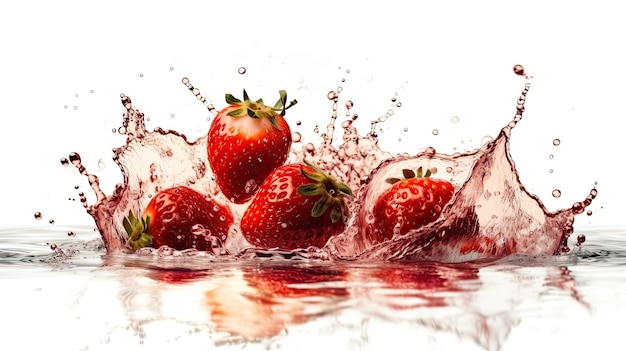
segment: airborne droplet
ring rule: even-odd
[[[525,74],[523,65],[517,64],[513,66],[513,70],[515,74],[522,76],[526,75]]]
[[[246,73],[246,68],[244,67],[239,67],[238,72],[238,73],[243,75],[244,74]]]
[[[559,198],[561,195],[561,191],[557,189],[554,189],[552,192],[552,196],[556,198]]]
[[[41,220],[43,217],[41,212],[38,211],[34,213],[34,218],[38,220]]]
[[[298,132],[293,132],[292,135],[292,142],[294,142],[296,143],[301,141],[302,139],[302,135]]]

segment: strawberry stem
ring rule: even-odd
[[[279,90],[279,99],[273,107],[266,106],[261,98],[256,101],[252,101],[249,97],[247,92],[244,88],[243,92],[244,100],[242,101],[230,94],[225,94],[226,102],[230,105],[235,105],[240,107],[233,110],[228,113],[229,116],[237,118],[239,117],[248,116],[252,118],[268,118],[273,126],[279,130],[276,120],[276,112],[280,111],[280,116],[285,116],[286,110],[297,104],[297,100],[293,100],[286,106],[287,98],[287,94],[285,90]]]
[[[426,168],[426,172],[423,172],[423,168],[421,166],[417,168],[417,173],[414,171],[410,169],[404,169],[402,170],[403,178],[398,178],[394,177],[388,178],[384,181],[390,184],[394,184],[404,179],[419,178],[429,178],[432,174],[431,170]]]
[[[354,196],[352,190],[345,184],[338,181],[333,177],[325,173],[308,161],[304,160],[305,164],[310,170],[301,167],[301,172],[305,177],[314,182],[299,186],[297,190],[298,194],[306,196],[320,196],[319,200],[315,203],[311,211],[311,216],[316,218],[322,216],[330,207],[331,211],[330,217],[333,224],[342,218],[342,214],[347,214],[347,207],[344,201],[344,196]]]
[[[139,218],[138,219],[130,209],[128,217],[124,218],[123,222],[123,226],[128,235],[128,244],[135,250],[151,245],[153,241],[152,236],[148,232],[149,225],[150,221],[150,216]]]

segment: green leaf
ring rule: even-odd
[[[252,118],[258,118],[257,114],[256,113],[256,112],[249,108],[248,107],[247,112],[248,116]]]
[[[409,169],[403,169],[402,172],[405,179],[415,178],[416,176],[415,172],[413,170]],[[419,168],[418,171],[418,177],[421,177],[421,168]]]
[[[226,102],[230,105],[240,104],[242,101],[236,98],[232,95],[230,94],[226,94],[225,96]]]
[[[130,223],[129,224],[129,220],[126,216],[123,220],[123,226],[126,232],[126,233],[130,235],[132,232],[132,227]]]
[[[339,183],[338,186],[338,190],[345,194],[346,194],[350,196],[354,197],[354,195],[350,187],[343,183]]]
[[[326,178],[327,177],[323,174],[318,172],[310,172],[306,170],[303,168],[301,168],[301,173],[308,179],[313,181],[317,183],[319,183],[323,182]]]
[[[329,200],[329,196],[322,196],[314,205],[311,211],[311,215],[316,218],[322,216],[330,206]]]
[[[318,183],[308,183],[310,184],[305,184],[298,187],[296,192],[300,195],[308,196],[319,195],[321,194],[320,184]]]
[[[331,211],[331,222],[334,223],[335,223],[341,219],[342,213],[341,207],[333,207]]]
[[[287,94],[285,90],[280,90],[279,93],[279,99],[276,103],[273,108],[275,110],[281,110],[280,116],[284,116],[287,108],[286,104],[287,100]]]
[[[385,182],[390,184],[394,184],[402,180],[401,178],[397,178],[393,177],[391,178],[387,178],[385,181]]]

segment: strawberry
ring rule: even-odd
[[[344,218],[349,214],[344,199],[345,195],[353,196],[351,189],[306,161],[305,164],[290,164],[279,167],[266,178],[243,215],[240,226],[244,236],[251,244],[264,248],[279,248],[288,250],[310,246],[323,247],[330,237],[343,231],[345,226]]]
[[[275,169],[285,163],[291,148],[292,140],[290,128],[284,118],[286,109],[298,102],[294,100],[286,107],[287,96],[285,91],[280,90],[280,98],[273,108],[264,105],[262,100],[251,101],[244,89],[244,102],[226,93],[226,100],[229,105],[218,113],[209,128],[207,150],[209,163],[216,177],[216,182],[223,194],[230,200],[238,204],[246,202],[253,196],[264,179]]]
[[[233,222],[233,216],[228,208],[210,199],[190,188],[183,186],[178,186],[158,192],[151,200],[139,219],[130,210],[128,217],[124,219],[123,225],[128,234],[128,244],[135,250],[147,246],[151,246],[157,248],[165,245],[178,250],[193,248],[203,251],[211,251],[215,245],[206,234],[210,234],[213,239],[224,241]],[[204,231],[198,232],[198,228]]]
[[[415,172],[407,169],[403,170],[404,179],[396,178],[390,178],[385,181],[393,185],[380,196],[376,201],[373,209],[375,233],[372,233],[373,241],[380,242],[392,238],[396,231],[400,234],[404,234],[413,229],[417,229],[436,220],[440,215],[444,207],[451,199],[454,193],[454,186],[445,180],[430,178],[431,171],[427,170],[423,176],[421,166],[417,171],[417,177]]]

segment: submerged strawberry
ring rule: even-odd
[[[229,94],[225,95],[229,106],[220,111],[213,121],[209,129],[207,150],[209,163],[216,177],[217,184],[222,192],[227,198],[235,203],[243,203],[249,200],[253,196],[264,179],[275,169],[285,163],[291,148],[292,141],[291,132],[289,126],[283,117],[287,108],[291,107],[296,101],[286,106],[287,97],[285,91],[280,91],[280,99],[273,107],[265,106],[262,100],[251,101],[244,89],[244,100],[242,101]]]
[[[345,226],[344,219],[347,215],[347,207],[344,201],[346,195],[353,196],[351,189],[306,161],[305,164],[290,164],[280,167],[270,174],[261,185],[258,192],[244,213],[241,222],[241,229],[244,236],[249,242],[259,247],[266,248],[296,249],[310,246],[323,247],[330,237],[343,231]]]
[[[372,241],[379,242],[392,238],[395,233],[404,234],[413,229],[417,229],[436,220],[440,215],[445,205],[451,200],[454,193],[454,186],[445,180],[430,178],[431,173],[428,169],[423,176],[421,167],[417,169],[417,174],[413,171],[407,169],[403,170],[404,179],[392,178],[385,180],[393,185],[377,199],[373,209],[375,233],[371,233]]]
[[[211,238],[224,242],[228,234],[229,229],[233,222],[233,216],[228,208],[210,199],[190,188],[183,186],[178,186],[158,192],[151,200],[139,219],[130,211],[128,217],[124,219],[123,224],[128,234],[128,244],[135,250],[143,247],[150,246],[157,248],[165,245],[178,250],[193,248],[203,251],[210,251],[217,243],[211,242]]]

